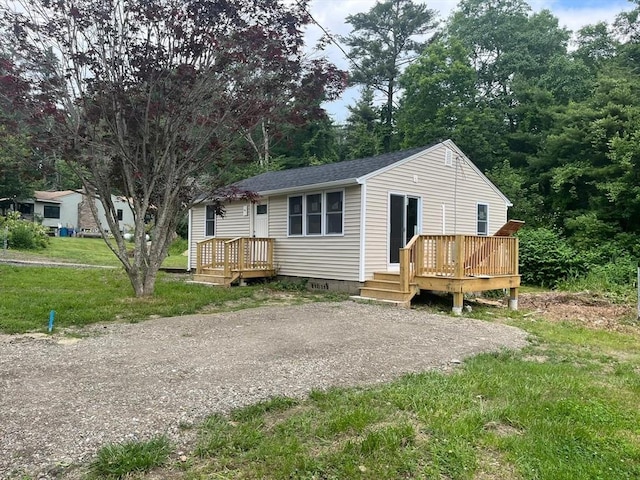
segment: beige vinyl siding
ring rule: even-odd
[[[196,253],[196,243],[205,239],[205,205],[196,205],[191,210],[191,220],[190,243],[189,247],[190,251],[190,262],[189,269],[195,269],[197,264]]]
[[[250,216],[251,210],[249,202],[233,202],[225,206],[225,213],[224,217],[216,216],[215,223],[215,237],[227,237],[231,238],[241,236],[250,236]],[[196,243],[210,237],[205,236],[205,225],[206,205],[202,204],[192,207],[191,230],[191,242],[189,247],[191,254],[191,261],[190,268],[195,269],[197,261],[196,258]],[[243,205],[247,207],[247,216],[244,215]]]
[[[344,189],[344,221],[343,236],[332,235],[297,237],[288,237],[288,212],[287,207],[288,195],[269,197],[269,236],[275,239],[275,248],[274,253],[277,273],[281,275],[354,281],[358,281],[359,274],[360,186],[354,186]],[[304,193],[319,193],[319,191],[312,190]],[[325,192],[337,191],[330,189]]]
[[[225,205],[224,217],[217,216],[215,220],[215,236],[224,238],[247,237],[251,235],[251,206],[250,202],[244,201],[237,201]]]
[[[383,271],[387,269],[388,255],[388,201],[391,193],[422,197],[422,234],[443,234],[443,204],[445,213],[444,234],[477,234],[477,203],[489,204],[489,234],[494,234],[507,220],[507,208],[505,201],[475,169],[465,162],[463,155],[459,151],[453,150],[451,166],[445,166],[445,156],[446,146],[442,144],[432,150],[424,153],[412,160],[393,167],[366,180],[367,195],[366,212],[366,262],[365,277],[370,279],[374,271]]]

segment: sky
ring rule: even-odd
[[[528,2],[534,12],[544,9],[548,9],[559,19],[560,25],[565,27],[572,31],[576,31],[583,26],[603,21],[611,22],[620,11],[632,9],[634,5],[630,2],[625,0],[529,0]],[[346,16],[353,14],[370,10],[377,0],[311,0],[310,11],[315,20],[334,36],[348,35],[350,31],[350,25],[345,23]],[[340,100],[325,104],[325,108],[336,122],[343,122],[349,114],[345,105],[352,105],[359,96],[358,88],[351,88],[346,91]],[[413,0],[417,3],[426,3],[429,8],[437,11],[440,20],[446,19],[459,2],[459,0]],[[329,46],[325,52],[337,66],[345,70],[349,70],[349,64],[337,47]],[[320,29],[316,27],[310,27],[307,33],[307,45],[313,45],[321,35]]]

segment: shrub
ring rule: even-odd
[[[49,242],[49,238],[47,234],[47,229],[40,224],[25,220],[21,220],[18,212],[11,212],[5,217],[0,217],[0,230],[8,230],[8,243],[10,248],[21,249],[32,249],[45,248]]]
[[[608,262],[597,265],[592,265],[589,271],[585,276],[565,282],[559,286],[564,289],[577,291],[588,290],[602,293],[612,300],[627,301],[635,297],[637,285],[637,268],[638,264],[630,255],[623,255]]]
[[[555,231],[545,228],[529,229],[525,228],[518,233],[520,241],[520,271],[524,283],[554,288],[561,282],[584,275],[588,268],[586,259],[575,250]]]

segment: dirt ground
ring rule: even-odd
[[[634,305],[613,303],[607,299],[589,292],[570,293],[566,292],[546,292],[542,293],[530,293],[519,295],[519,307],[524,310],[530,310],[530,313],[539,314],[552,321],[569,321],[577,323],[589,328],[601,329],[629,333],[638,333],[640,324],[636,319],[637,311]]]

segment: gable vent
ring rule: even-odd
[[[451,149],[447,148],[446,147],[445,154],[445,166],[452,166],[453,164],[453,153]]]

